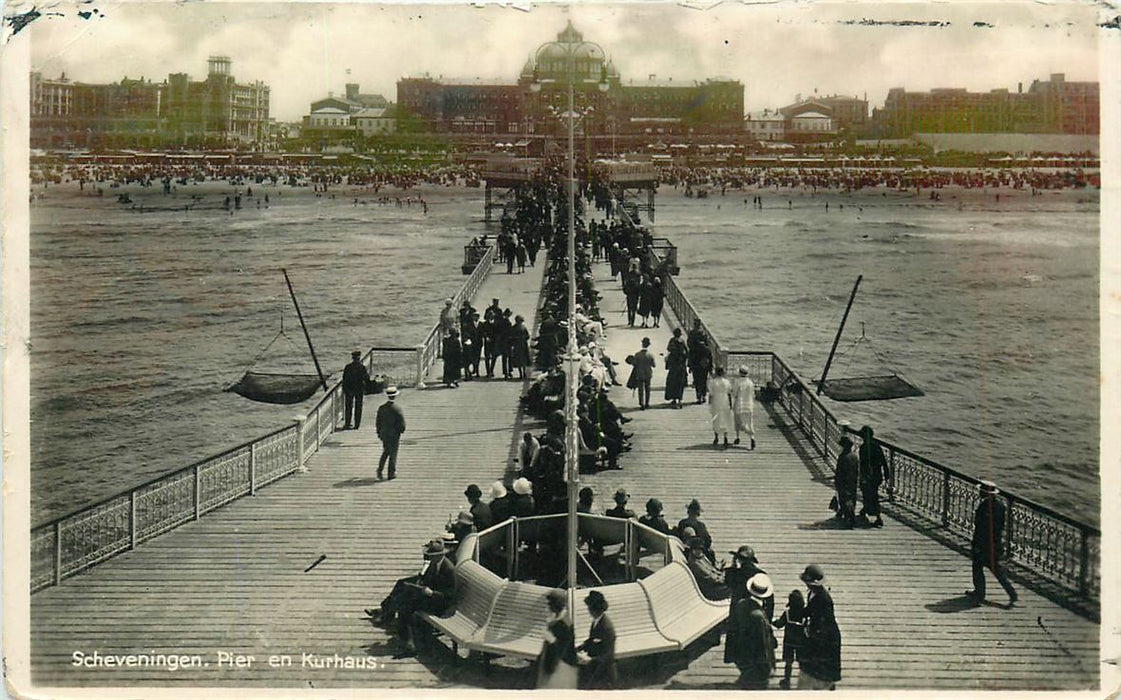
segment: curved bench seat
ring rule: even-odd
[[[691,572],[683,563],[675,561],[652,575],[638,582],[649,598],[657,626],[662,634],[678,643],[683,648],[726,619],[729,612],[729,601],[711,601],[703,597]]]

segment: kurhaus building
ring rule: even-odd
[[[541,45],[526,63],[515,83],[447,81],[428,77],[400,79],[397,88],[399,126],[408,124],[413,128],[452,134],[503,134],[525,146],[541,137],[558,137],[568,132],[564,116],[568,107],[569,75],[573,83],[577,134],[584,143],[594,143],[598,150],[610,149],[614,139],[656,138],[670,136],[731,136],[743,134],[744,84],[734,80],[713,78],[700,81],[658,81],[654,75],[644,82],[624,81],[600,45],[585,40],[570,22],[554,41]]]

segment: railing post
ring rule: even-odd
[[[948,471],[943,471],[942,502],[941,522],[943,526],[948,526],[949,522],[949,506],[951,494],[950,483],[951,478]]]
[[[1078,585],[1079,595],[1084,598],[1089,598],[1089,589],[1090,575],[1089,576],[1090,560],[1089,531],[1084,528],[1080,528],[1081,536],[1080,559],[1080,565],[1078,581]]]
[[[136,490],[132,489],[129,494],[130,502],[129,524],[130,526],[130,550],[135,550],[137,543],[137,505]]]
[[[55,552],[54,562],[53,579],[54,585],[58,585],[61,580],[62,558],[62,520],[55,521],[54,530]]]
[[[294,420],[297,432],[297,469],[301,472],[306,472],[307,468],[304,459],[304,428],[306,420],[306,415],[296,415]]]
[[[321,406],[317,406],[315,413],[316,420],[315,441],[315,447],[317,453],[321,442],[321,412],[322,414]]]
[[[256,491],[256,465],[257,443],[250,443],[249,468],[249,477],[250,495],[255,495]]]
[[[1014,500],[1010,497],[1006,497],[1006,501],[1007,505],[1006,510],[1006,532],[1004,542],[1005,556],[1009,558],[1012,556],[1013,548],[1013,542],[1015,535]]]
[[[424,380],[426,374],[424,357],[426,346],[423,344],[416,346],[416,387],[419,389],[425,389],[425,384]]]
[[[194,520],[199,520],[201,513],[201,478],[199,466],[195,465],[193,469],[195,486],[194,493]]]
[[[517,519],[515,517],[507,528],[507,578],[514,581],[516,570],[516,560],[518,545],[517,529],[518,527]]]

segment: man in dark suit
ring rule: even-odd
[[[979,485],[981,499],[975,512],[974,523],[974,531],[971,545],[973,589],[965,592],[968,597],[979,603],[984,600],[986,587],[984,569],[988,567],[1009,596],[1009,608],[1018,600],[1018,595],[1002,570],[999,562],[1003,549],[1002,535],[1005,523],[1006,511],[1004,503],[998,497],[998,488],[991,481],[982,481]]]
[[[406,427],[404,415],[400,407],[396,405],[395,400],[400,393],[396,386],[386,388],[387,401],[379,407],[376,419],[377,434],[383,445],[383,449],[376,475],[379,480],[383,478],[383,471],[388,461],[388,479],[393,480],[396,475],[396,462],[401,433],[405,432]]]
[[[441,615],[454,605],[455,573],[454,564],[448,559],[445,544],[438,538],[427,543],[424,548],[424,564],[418,574],[397,581],[391,592],[381,603],[378,609],[366,609],[366,613],[374,622],[388,629],[395,628],[398,639],[402,645],[402,650],[394,658],[400,658],[416,654],[414,640],[417,636],[415,612],[425,612]]]
[[[632,384],[637,390],[640,409],[645,410],[650,406],[650,387],[656,362],[654,356],[649,352],[650,338],[642,338],[642,349],[631,357],[632,370],[630,380],[627,384]]]
[[[344,430],[359,429],[361,421],[363,408],[363,400],[369,378],[367,370],[361,360],[361,353],[358,349],[351,352],[352,360],[344,369],[342,382],[345,406],[345,423]]]
[[[577,652],[583,652],[589,660],[586,667],[585,682],[582,687],[588,689],[612,689],[617,683],[617,672],[615,658],[616,633],[613,624],[606,614],[608,603],[601,592],[592,589],[585,598],[585,603],[593,619],[588,638],[577,648]]]

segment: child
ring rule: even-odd
[[[772,623],[775,628],[785,628],[783,639],[783,653],[782,657],[785,665],[784,676],[780,683],[780,688],[785,690],[790,688],[790,683],[793,663],[796,658],[800,662],[806,640],[805,627],[805,602],[801,590],[795,589],[789,594],[786,608],[778,619]]]

